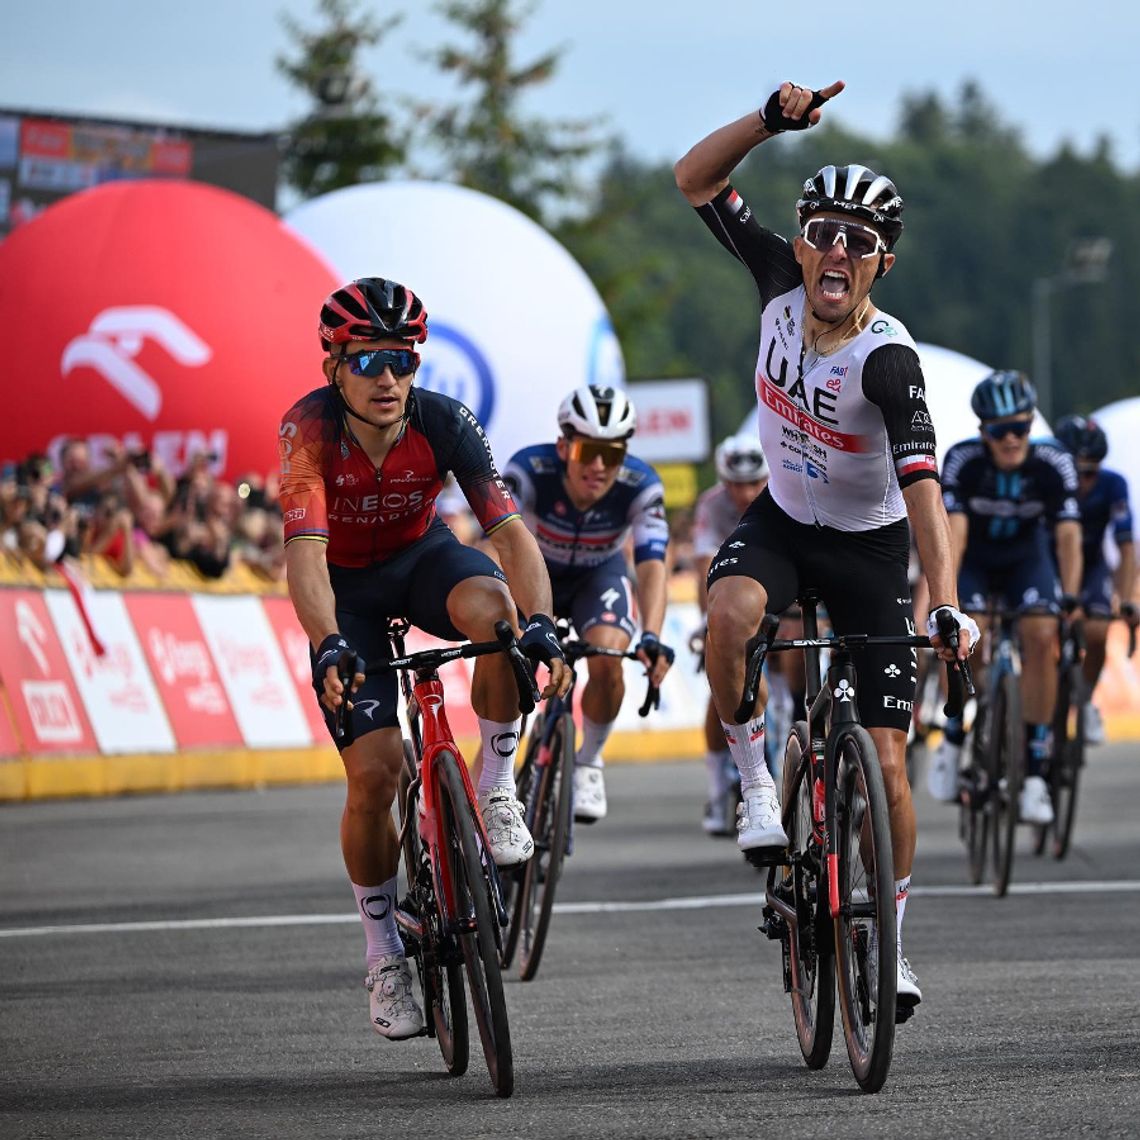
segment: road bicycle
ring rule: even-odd
[[[757,636],[749,641],[745,688],[734,719],[740,724],[753,717],[760,674],[767,653],[796,649],[805,652],[808,720],[795,722],[787,738],[783,769],[783,823],[790,842],[776,864],[769,867],[761,931],[782,945],[784,989],[790,994],[799,1045],[809,1069],[823,1068],[831,1051],[837,988],[848,1057],[857,1082],[864,1091],[877,1092],[886,1080],[892,1055],[896,1020],[905,1020],[914,1010],[897,1002],[895,882],[888,807],[876,747],[859,720],[856,696],[859,687],[851,651],[874,645],[930,647],[924,636],[818,635],[817,594],[809,590],[802,597],[804,637],[776,640],[779,617],[766,614]],[[949,715],[956,715],[972,685],[968,663],[948,664]],[[956,648],[958,631],[948,614],[939,614],[939,630],[944,643]],[[821,650],[831,653],[825,683],[821,683]]]
[[[637,652],[592,645],[581,640],[567,640],[569,627],[559,622],[559,633],[566,659],[572,670],[571,686],[565,696],[553,695],[531,725],[521,767],[516,776],[516,796],[524,806],[524,818],[536,845],[530,861],[504,874],[506,901],[511,917],[503,947],[501,966],[509,969],[517,949],[521,980],[532,980],[538,972],[552,915],[554,899],[565,857],[571,854],[573,845],[573,782],[575,747],[573,700],[577,679],[575,665],[581,659],[604,656],[637,661]],[[651,681],[639,713],[643,717],[659,706],[660,694]]]
[[[1062,620],[1057,694],[1053,725],[1053,749],[1046,776],[1055,818],[1050,825],[1035,825],[1034,853],[1041,856],[1048,844],[1054,859],[1065,859],[1070,847],[1075,818],[1081,772],[1085,763],[1085,734],[1086,710],[1092,697],[1082,668],[1085,648],[1084,622]],[[1129,624],[1127,657],[1132,658],[1136,645],[1136,628]],[[1126,620],[1121,614],[1112,614],[1108,620]]]
[[[532,712],[538,695],[533,675],[507,621],[495,623],[496,640],[405,653],[404,639],[410,627],[406,620],[392,619],[387,627],[393,657],[366,667],[366,675],[398,671],[410,735],[404,742],[404,761],[398,781],[399,839],[408,893],[397,906],[396,919],[408,956],[416,961],[424,1002],[426,1035],[436,1037],[448,1073],[458,1077],[468,1069],[469,1045],[464,973],[492,1085],[499,1097],[510,1097],[514,1086],[512,1043],[499,963],[503,928],[508,924],[499,874],[492,856],[466,765],[454,741],[446,715],[439,669],[446,662],[501,652],[509,654],[523,712]],[[351,680],[352,662],[337,664],[343,684]],[[338,710],[337,732],[343,732],[343,704]]]

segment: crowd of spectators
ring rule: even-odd
[[[0,543],[4,557],[30,563],[42,571],[62,557],[97,553],[125,579],[138,567],[160,580],[166,577],[175,558],[192,564],[206,577],[219,578],[237,561],[246,564],[271,581],[284,577],[281,513],[277,501],[276,479],[250,474],[230,483],[214,476],[212,469],[217,457],[208,453],[195,454],[185,470],[175,476],[156,454],[112,444],[96,457],[86,439],[67,440],[58,451],[58,468],[43,454],[32,454],[20,462],[5,463],[0,471]]]

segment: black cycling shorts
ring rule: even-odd
[[[389,618],[406,618],[413,626],[446,641],[463,641],[465,636],[449,620],[446,603],[451,590],[462,581],[475,576],[489,576],[505,582],[505,574],[485,553],[462,544],[442,521],[437,521],[421,539],[385,561],[358,569],[329,565],[330,580],[336,601],[338,630],[368,664],[391,658],[391,647],[386,632]],[[354,707],[347,717],[345,738],[336,742],[333,714],[320,705],[330,734],[341,751],[367,732],[398,725],[397,704],[398,684],[395,672],[368,677],[352,697]]]
[[[781,510],[766,489],[751,505],[713,559],[707,579],[710,587],[718,580],[733,576],[747,576],[762,584],[768,596],[767,611],[781,615],[806,589],[814,589],[820,596],[835,632],[909,636],[915,633],[908,574],[909,528],[905,519],[871,531],[851,532],[799,523]],[[917,675],[917,651],[904,646],[870,646],[852,653],[858,680],[857,700],[861,722],[868,727],[888,727],[907,731],[911,720]]]

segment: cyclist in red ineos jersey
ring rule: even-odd
[[[427,315],[419,298],[403,286],[384,279],[368,278],[353,281],[327,297],[318,322],[327,384],[309,393],[287,412],[280,427],[281,487],[289,594],[312,647],[314,685],[331,731],[335,709],[349,699],[345,738],[337,742],[347,774],[347,797],[341,824],[342,850],[365,933],[372,1028],[390,1040],[414,1036],[424,1027],[395,920],[398,845],[391,813],[402,756],[395,674],[364,678],[364,664],[390,656],[386,620],[398,616],[442,639],[494,640],[494,623],[502,618],[516,625],[517,606],[531,616],[521,639],[522,651],[551,670],[544,696],[569,689],[570,675],[554,632],[550,581],[541,555],[496,470],[484,431],[468,409],[448,396],[412,388],[420,356],[412,347],[428,338]],[[470,693],[483,741],[478,798],[493,857],[500,866],[528,860],[534,848],[514,795],[513,769],[520,729],[517,689],[505,654],[478,658]],[[462,545],[436,514],[435,501],[448,473],[452,472],[506,571],[481,552]],[[336,662],[346,650],[358,657],[350,700],[337,676]]]
[[[754,719],[741,727],[731,721],[743,688],[746,646],[766,611],[781,613],[805,586],[818,589],[836,631],[904,635],[914,629],[907,574],[909,517],[934,601],[927,627],[938,645],[934,612],[948,610],[960,629],[973,629],[958,647],[964,657],[978,629],[957,609],[948,519],[940,498],[932,423],[927,412],[922,371],[914,343],[899,322],[873,307],[870,288],[896,261],[892,249],[902,230],[902,202],[892,181],[861,166],[825,167],[805,183],[797,208],[801,232],[792,243],[760,226],[728,178],[752,148],[786,130],[804,129],[820,121],[822,104],[844,89],[839,81],[819,91],[785,83],[756,111],[711,133],[675,165],[678,186],[722,245],[750,270],[761,298],[760,347],[756,373],[760,439],[771,468],[769,482],[713,561],[709,576],[706,667],[712,693],[742,784],[737,843],[754,861],[779,858],[786,843],[778,798],[764,759],[764,687]],[[913,1006],[922,999],[915,977],[902,953],[901,926],[915,847],[915,819],[905,767],[905,748],[915,689],[915,658],[906,651],[867,649],[855,656],[860,679],[859,710],[879,752],[890,812],[899,924],[898,992],[900,1002]]]

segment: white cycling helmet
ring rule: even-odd
[[[727,438],[720,443],[715,452],[715,464],[718,477],[725,483],[748,483],[766,479],[769,474],[769,468],[759,441],[746,435],[735,435]]]
[[[590,385],[577,388],[564,399],[558,410],[558,424],[564,435],[578,435],[604,441],[622,441],[632,436],[636,428],[636,411],[627,396],[620,388]]]

